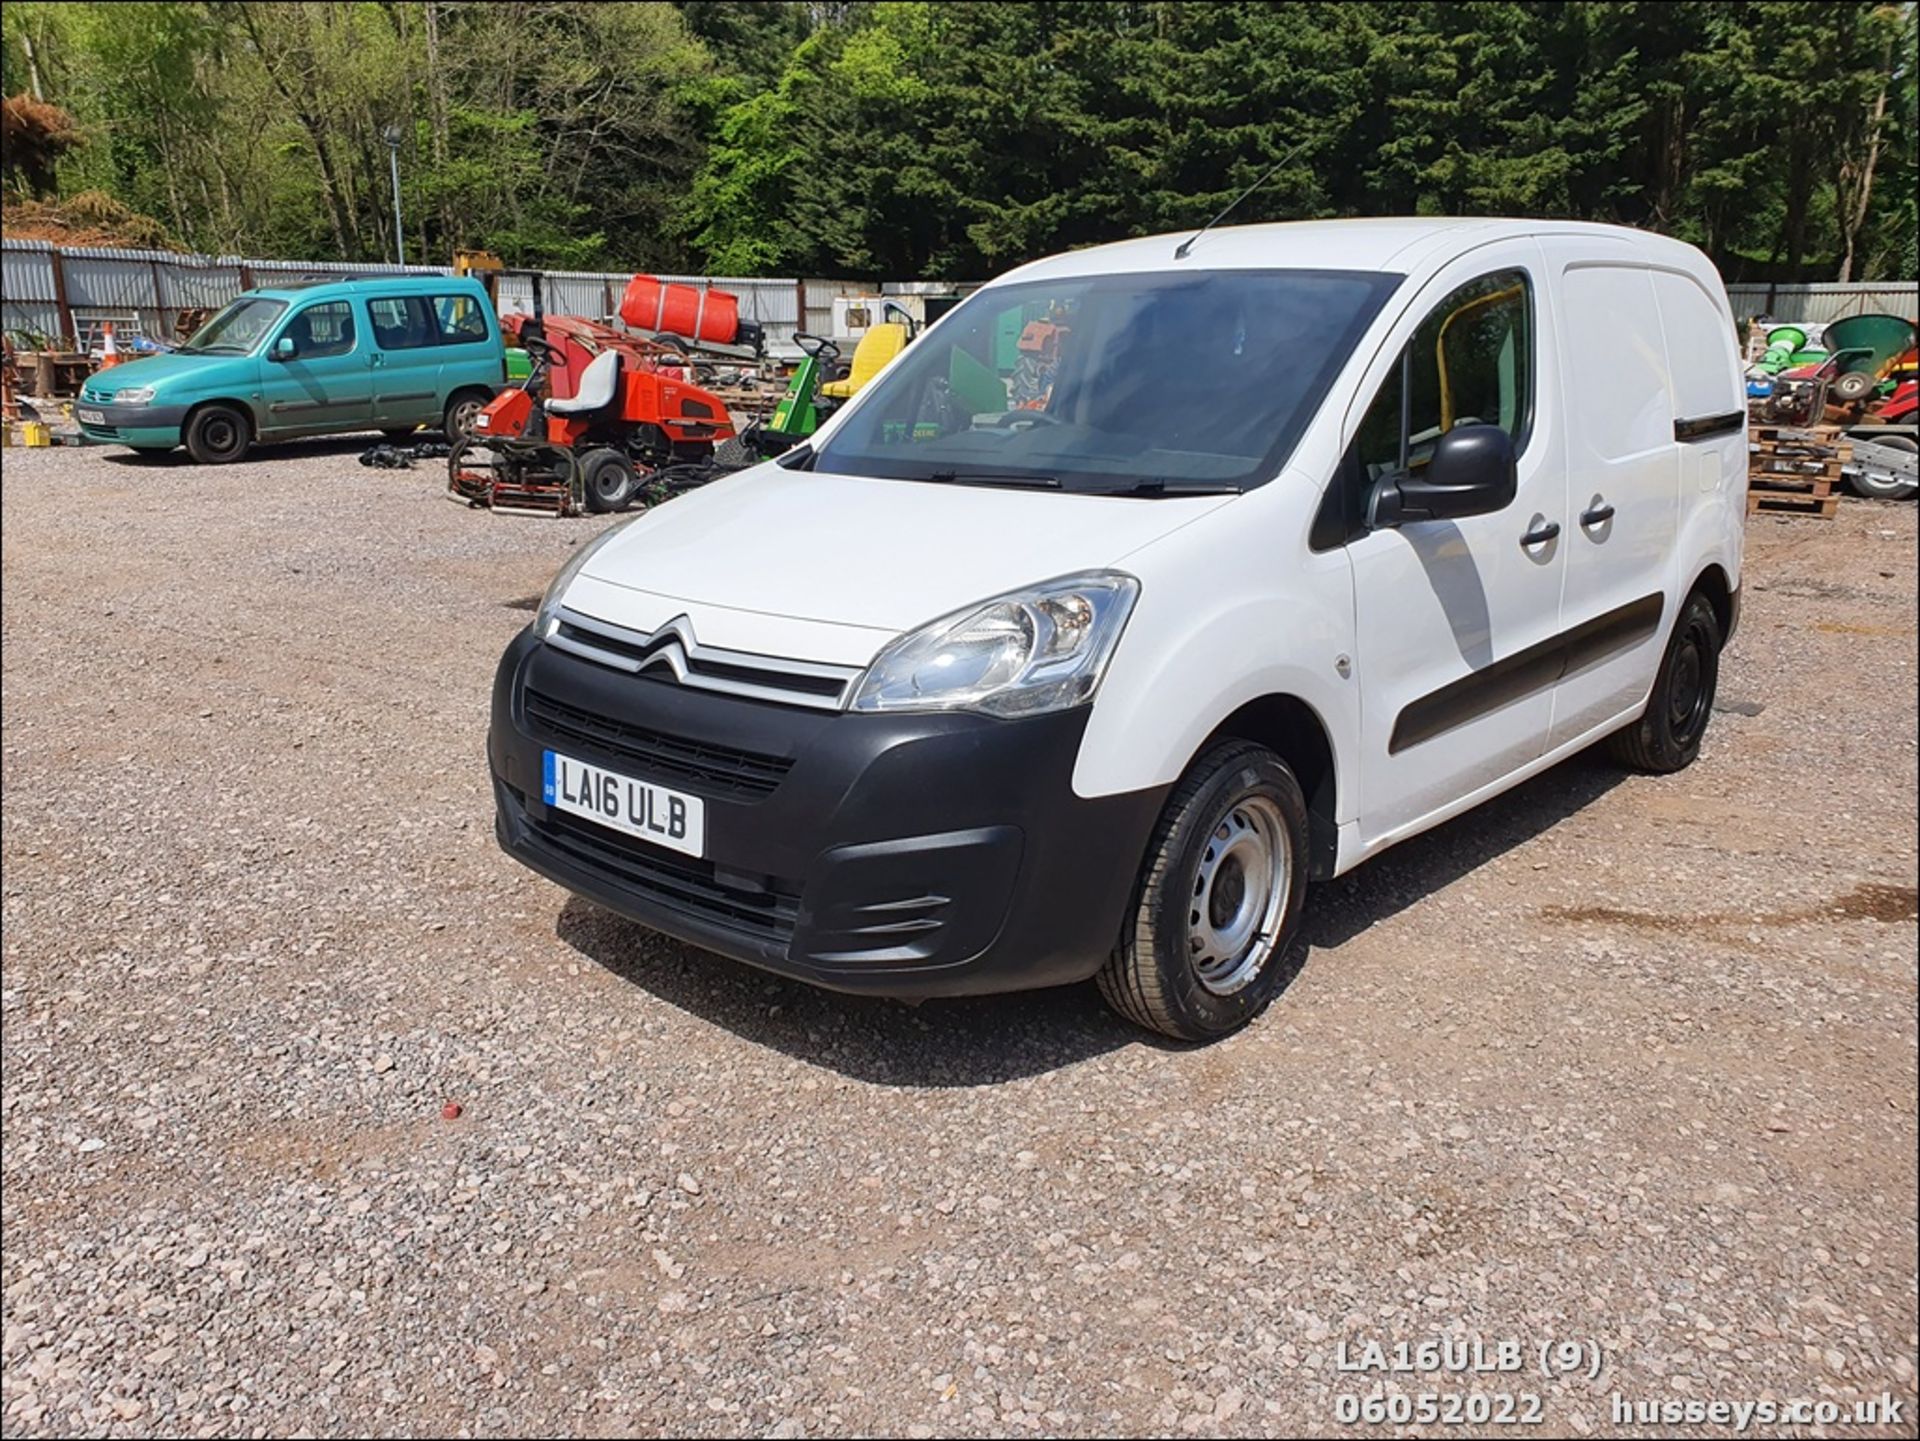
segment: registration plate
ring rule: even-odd
[[[86,424],[105,425],[105,417],[102,410],[88,408],[77,408],[75,413],[79,421]]]
[[[610,829],[696,857],[704,856],[704,801],[548,750],[544,754],[543,800],[549,807],[586,818]]]

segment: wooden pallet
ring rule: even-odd
[[[1748,496],[1748,514],[1771,514],[1792,515],[1829,519],[1837,512],[1841,496],[1828,491],[1818,493],[1762,490],[1750,490]]]
[[[1806,463],[1775,462],[1764,467],[1757,465],[1749,472],[1749,487],[1756,489],[1784,489],[1801,490],[1817,482],[1838,483],[1842,478],[1842,461]]]
[[[1753,436],[1748,442],[1751,454],[1774,454],[1828,458],[1845,455],[1851,451],[1851,442],[1839,435],[1783,433]]]
[[[1835,489],[1842,481],[1843,467],[1851,460],[1851,444],[1837,427],[1754,426],[1749,431],[1750,456],[1748,514],[1769,513],[1831,518],[1840,503]]]
[[[1823,496],[1831,493],[1841,482],[1839,475],[1775,475],[1749,476],[1749,494],[1781,494]]]

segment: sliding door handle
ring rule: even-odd
[[[1580,522],[1583,527],[1590,528],[1600,526],[1611,520],[1615,514],[1615,507],[1609,503],[1602,502],[1596,504],[1581,514]]]
[[[1536,525],[1521,537],[1520,543],[1523,548],[1530,549],[1547,544],[1559,536],[1562,527],[1556,522],[1546,521]]]

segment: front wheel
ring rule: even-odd
[[[240,460],[246,453],[251,441],[251,425],[246,415],[235,407],[215,403],[196,411],[188,423],[184,438],[187,449],[195,461],[204,464],[223,464]]]
[[[1308,817],[1303,793],[1291,769],[1273,752],[1252,742],[1229,740],[1210,747],[1195,760],[1170,797],[1154,832],[1136,889],[1133,910],[1119,944],[1097,977],[1101,992],[1115,1011],[1142,1026],[1185,1041],[1206,1041],[1231,1033],[1257,1016],[1284,987],[1292,972],[1286,960],[1298,929],[1306,889]]]
[[[1608,747],[1616,760],[1633,769],[1658,774],[1677,772],[1691,764],[1698,755],[1710,717],[1716,693],[1722,637],[1717,614],[1705,596],[1695,593],[1688,598],[1664,653],[1649,702],[1641,718],[1609,738]]]

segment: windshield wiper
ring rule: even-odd
[[[976,484],[1053,489],[1062,489],[1062,482],[1055,476],[1018,472],[1002,473],[979,471],[944,470],[929,472],[918,478],[928,481],[942,483]]]
[[[1163,476],[1137,479],[1131,483],[1097,493],[1111,495],[1169,495],[1182,496],[1205,495],[1226,495],[1243,493],[1243,488],[1237,485],[1200,480],[1169,479]]]

